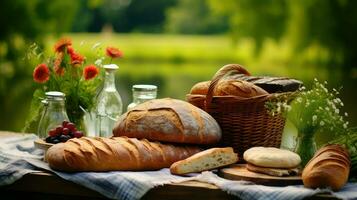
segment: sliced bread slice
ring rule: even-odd
[[[213,148],[197,153],[190,157],[186,159],[173,163],[170,168],[171,173],[179,175],[196,172],[200,172],[217,168],[235,163],[238,161],[238,154],[234,153],[233,148],[229,147],[224,148]]]

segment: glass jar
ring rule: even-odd
[[[316,143],[314,139],[313,134],[298,134],[295,150],[296,153],[299,154],[299,155],[301,159],[301,166],[304,167],[314,155],[317,150],[317,148]]]
[[[156,99],[157,95],[157,86],[153,85],[133,85],[132,89],[133,93],[133,102],[128,105],[127,109],[128,111],[130,110],[137,105],[147,101],[149,100]]]
[[[116,89],[115,84],[115,72],[119,67],[113,63],[109,65],[105,65],[102,67],[106,70],[105,75],[104,86],[101,92],[99,93],[96,106],[96,136],[105,137],[112,137],[112,130],[115,124],[119,117],[122,113],[123,108],[122,101],[121,97]]]
[[[46,99],[42,101],[44,107],[42,116],[40,120],[37,133],[40,138],[46,138],[50,129],[56,128],[56,127],[61,125],[64,120],[69,121],[69,119],[66,112],[65,103],[65,93],[55,91],[45,92],[46,98]]]

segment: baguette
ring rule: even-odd
[[[93,138],[83,137],[79,139],[76,138],[71,139],[64,143],[57,144],[48,149],[46,154],[46,158],[51,168],[56,170],[72,172],[79,171],[105,171],[126,170],[130,170],[134,171],[139,170],[154,170],[168,167],[175,162],[186,158],[200,151],[199,147],[177,146],[155,142],[150,142],[145,139],[140,140],[133,138],[122,137],[104,138]]]
[[[305,187],[312,188],[319,188],[330,187],[332,190],[337,191],[341,189],[345,184],[347,182],[351,165],[350,157],[348,151],[339,145],[327,145],[316,152],[314,156],[308,163],[304,169],[302,175],[302,179]]]
[[[229,147],[224,148],[213,148],[203,151],[192,156],[184,160],[178,161],[171,165],[170,169],[171,173],[179,175],[196,172],[200,172],[217,168],[238,162],[238,155],[233,152],[233,148]]]

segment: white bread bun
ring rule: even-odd
[[[283,168],[292,168],[296,167],[300,164],[301,160],[300,156],[297,154],[288,150],[281,149],[272,147],[252,147],[244,152],[243,156],[245,161],[254,165],[262,167]]]

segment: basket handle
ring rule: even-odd
[[[211,103],[212,101],[213,96],[213,92],[216,86],[221,79],[227,75],[232,72],[236,72],[239,74],[244,74],[248,76],[250,76],[250,73],[242,66],[238,64],[228,64],[219,69],[213,77],[210,84],[206,97],[205,107],[207,111],[207,109]]]

